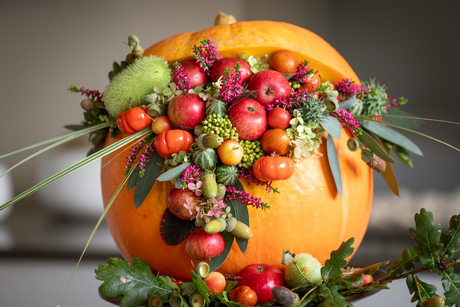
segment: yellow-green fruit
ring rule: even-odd
[[[217,194],[218,190],[217,183],[214,175],[212,174],[206,174],[202,179],[202,186],[203,194],[208,198],[215,198]]]
[[[309,282],[315,284],[315,285],[320,283],[322,279],[321,276],[321,264],[316,258],[311,255],[307,253],[302,253],[295,256],[294,262],[290,263],[286,269],[285,276],[288,288],[293,288],[303,286],[308,286]],[[307,277],[308,281],[305,279]]]
[[[204,230],[208,233],[211,234],[221,232],[225,230],[226,228],[226,224],[225,220],[221,218],[218,218],[209,222],[204,226]]]

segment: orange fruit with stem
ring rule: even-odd
[[[286,155],[290,145],[291,139],[288,135],[286,131],[278,128],[270,129],[264,132],[260,140],[262,149],[268,154],[276,153],[278,155]]]
[[[294,52],[284,49],[280,49],[282,50],[277,50],[271,53],[268,58],[268,63],[272,69],[282,73],[295,73],[298,64],[296,56]]]

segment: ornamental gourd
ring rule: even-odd
[[[291,158],[284,156],[263,156],[256,161],[253,166],[253,171],[255,176],[261,181],[268,181],[287,180],[293,175],[295,167],[294,162]]]
[[[178,129],[168,130],[161,133],[155,138],[154,145],[155,149],[161,157],[166,158],[170,158],[174,153],[178,153],[181,151],[189,152],[189,147],[194,143],[194,139],[192,135],[187,131]]]
[[[273,187],[279,190],[279,194],[266,191],[265,187],[244,180],[240,180],[246,191],[268,203],[271,209],[265,210],[249,207],[250,225],[253,235],[244,255],[234,243],[227,259],[218,271],[224,274],[235,274],[249,264],[260,263],[271,264],[284,271],[281,261],[283,249],[288,249],[294,253],[308,252],[322,262],[329,258],[330,253],[351,237],[355,238],[354,246],[356,251],[364,235],[370,215],[372,199],[372,170],[361,160],[360,153],[348,150],[346,144],[351,135],[342,129],[342,136],[335,141],[342,179],[342,196],[337,192],[327,159],[325,137],[318,151],[323,157],[313,157],[296,162],[294,174],[287,180],[273,182]],[[217,47],[221,56],[237,58],[241,52],[255,56],[264,56],[280,49],[287,49],[295,53],[298,62],[308,60],[312,68],[319,71],[323,80],[338,82],[347,77],[360,82],[356,75],[339,53],[320,37],[309,31],[287,23],[267,21],[250,21],[217,26],[201,31],[174,35],[146,49],[144,54],[160,56],[170,63],[192,58],[194,45],[199,45],[202,38],[211,40]],[[137,209],[133,202],[133,189],[128,191],[124,187],[107,213],[107,222],[114,240],[122,255],[129,261],[134,257],[140,257],[148,263],[153,271],[172,276],[182,280],[190,280],[191,259],[185,251],[185,241],[175,246],[168,246],[161,238],[159,229],[162,216],[167,204],[167,197],[174,184],[168,181],[162,182],[157,181],[141,207]],[[103,158],[101,174],[104,204],[108,202],[124,178],[124,164],[126,156],[121,149]],[[111,144],[124,136],[118,135],[115,139],[108,137],[106,145]],[[194,265],[200,262],[193,260]]]

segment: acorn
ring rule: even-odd
[[[439,296],[434,296],[429,299],[425,301],[420,304],[421,307],[444,307],[445,305],[445,299]]]
[[[203,296],[197,292],[190,297],[190,301],[189,301],[191,306],[194,307],[203,307],[205,305],[205,301]]]
[[[222,218],[217,218],[209,222],[204,226],[204,229],[207,233],[211,234],[221,232],[225,230],[226,230],[226,225],[227,225],[226,221]]]
[[[226,229],[226,231],[230,232],[235,236],[239,238],[248,240],[253,237],[251,229],[245,224],[237,220],[233,217],[230,217],[226,219],[227,224]]]
[[[372,160],[371,161],[367,163],[369,167],[380,173],[380,172],[384,172],[386,168],[386,163],[384,160],[377,156],[374,156]]]
[[[149,298],[148,303],[149,307],[161,307],[163,304],[161,297],[158,295],[153,295]]]
[[[199,262],[195,267],[195,273],[201,277],[201,278],[205,278],[209,273],[210,269],[209,264],[205,262]]]
[[[172,307],[181,307],[181,298],[179,296],[175,297],[171,295],[172,296],[170,296],[168,301],[171,306]]]
[[[199,135],[203,134],[203,125],[198,125],[194,127],[194,134],[197,136],[201,136]]]
[[[88,111],[92,109],[93,105],[93,104],[92,100],[88,99],[83,99],[81,102],[81,107],[86,111]]]
[[[366,148],[364,148],[361,152],[361,157],[362,159],[365,163],[369,163],[375,156],[375,155],[370,149]]]
[[[217,192],[216,199],[223,199],[225,197],[226,191],[226,186],[223,184],[219,183],[217,186],[218,190]]]
[[[299,295],[297,293],[293,292],[286,287],[281,286],[277,286],[272,289],[272,294],[274,298],[276,301],[284,306],[289,307],[295,307],[299,305],[300,301]]]
[[[208,173],[204,173],[201,177],[202,181],[202,189],[203,193],[206,197],[207,198],[215,198],[217,194],[218,189],[216,179],[214,174],[209,172]]]
[[[349,138],[347,142],[347,146],[350,151],[356,151],[361,147],[360,144],[359,140],[355,138]]]
[[[205,149],[212,148],[217,148],[223,141],[222,137],[218,135],[214,134],[200,134],[196,142],[199,148],[203,150]]]

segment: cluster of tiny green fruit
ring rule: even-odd
[[[202,129],[204,133],[209,134],[215,134],[223,138],[223,140],[232,139],[237,141],[239,136],[232,124],[227,115],[222,118],[219,114],[209,114],[202,122],[203,127]]]
[[[256,140],[252,141],[246,140],[245,141],[241,140],[239,143],[243,146],[244,150],[244,153],[241,161],[238,165],[238,167],[242,167],[247,168],[251,167],[255,162],[256,160],[265,155],[260,143],[260,140]]]

